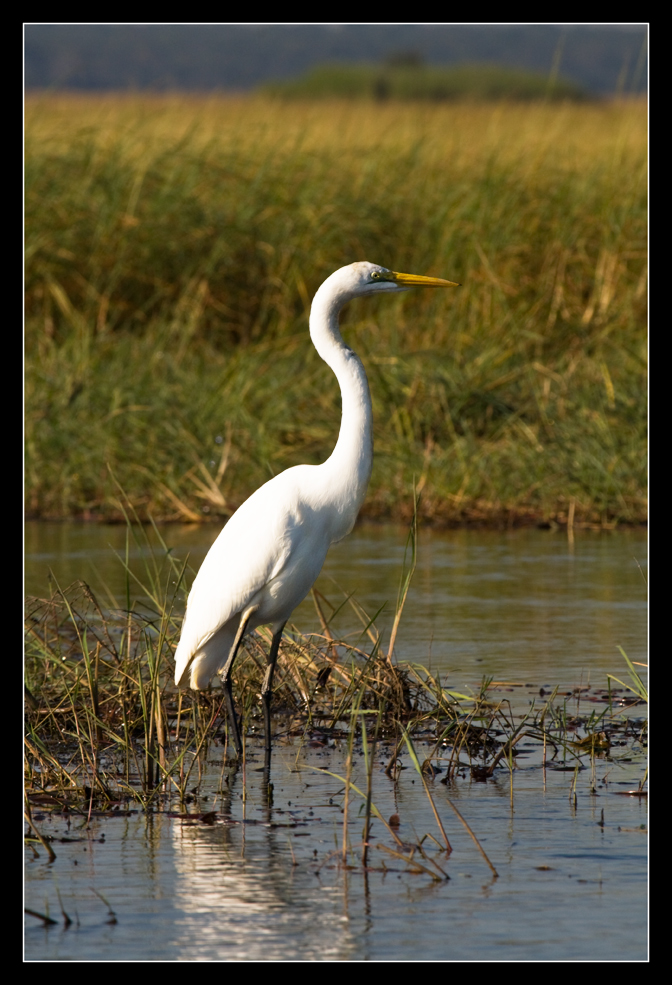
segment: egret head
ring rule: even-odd
[[[441,278],[400,273],[367,261],[361,261],[339,268],[324,284],[329,284],[338,292],[343,300],[373,294],[405,291],[413,287],[439,287],[460,286],[455,283]]]

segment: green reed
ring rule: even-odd
[[[335,444],[341,410],[337,384],[310,344],[307,323],[311,296],[329,272],[358,258],[460,281],[459,289],[352,303],[343,315],[344,337],[361,355],[370,378],[375,418],[375,465],[364,514],[408,519],[407,490],[414,480],[421,491],[420,522],[548,522],[607,525],[642,521],[646,514],[646,189],[646,108],[643,104],[454,106],[282,103],[259,99],[29,98],[26,111],[26,490],[29,515],[122,517],[115,475],[140,516],[196,520],[226,516],[264,480],[292,464],[323,462]]]

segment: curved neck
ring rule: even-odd
[[[320,289],[315,295],[311,309],[310,322],[311,339],[318,353],[334,372],[339,383],[342,400],[342,413],[339,437],[331,457],[320,467],[328,477],[330,499],[337,499],[342,503],[343,525],[348,524],[341,537],[351,529],[365,497],[373,463],[372,411],[368,380],[361,360],[344,342],[339,331],[338,318],[341,307],[349,299]]]

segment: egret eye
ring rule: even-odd
[[[380,272],[376,271],[373,271],[371,274],[371,279],[379,279],[381,275],[380,276]]]

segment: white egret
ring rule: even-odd
[[[273,635],[262,689],[267,763],[270,758],[270,708],[274,670],[283,629],[294,608],[304,599],[321,571],[329,546],[350,533],[366,493],[371,472],[373,452],[371,399],[366,374],[360,358],[345,344],[339,330],[339,312],[346,302],[364,295],[399,292],[414,287],[446,287],[458,285],[444,279],[395,272],[368,262],[357,262],[336,270],[319,288],[311,304],[310,335],[317,352],[335,373],[341,390],[342,414],[339,436],[332,455],[320,466],[300,465],[287,469],[256,490],[229,519],[205,558],[191,588],[176,658],[175,683],[198,690],[206,687],[217,672],[221,674],[230,726],[239,758],[243,750],[233,702],[231,672],[243,636],[261,625],[271,625]]]

